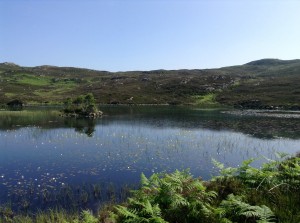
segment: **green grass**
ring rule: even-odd
[[[69,91],[70,93],[73,89],[74,88],[67,87],[65,88],[58,88],[46,90],[38,89],[40,90],[35,90],[33,93],[38,96],[45,99],[51,98],[52,100],[55,99],[57,100],[55,101],[59,101],[60,98],[61,100],[62,95],[68,94]]]
[[[192,96],[192,99],[196,100],[194,101],[195,105],[207,107],[216,106],[220,104],[216,101],[216,94],[214,93],[209,93],[205,95],[202,95]]]
[[[11,214],[10,210],[1,209],[2,214],[2,218],[0,218],[0,223],[54,223],[97,223],[99,219],[95,218],[91,212],[86,210],[79,213],[75,213],[66,212],[66,211],[62,209],[58,210],[51,210],[44,212],[38,212],[35,216],[25,215],[18,215],[12,218],[11,219]]]
[[[51,122],[55,121],[53,120],[58,120],[60,113],[58,110],[36,111],[23,110],[21,111],[14,111],[0,110],[0,126],[5,129],[10,128],[16,124],[14,123],[18,123],[18,126],[38,125],[51,127]]]
[[[47,86],[51,83],[49,78],[45,77],[32,75],[28,74],[23,74],[18,78],[20,79],[17,79],[16,83],[20,84],[24,84],[38,86]]]
[[[30,111],[30,110],[12,111],[4,110],[0,110],[0,116],[3,117],[7,116],[18,117],[25,117],[32,116],[37,117],[37,118],[41,116],[42,117],[49,115],[58,115],[61,113],[57,110],[52,110],[48,111],[36,110]]]
[[[4,94],[6,97],[11,98],[15,97],[17,94],[15,93],[8,92]]]

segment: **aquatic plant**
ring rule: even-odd
[[[4,218],[0,218],[0,223],[33,223],[96,223],[100,221],[95,217],[91,211],[87,210],[86,210],[79,212],[68,212],[62,209],[50,209],[50,210],[42,212],[42,211],[34,215],[20,215],[12,216]]]
[[[10,205],[11,204],[7,204],[3,206],[0,206],[0,223],[3,219],[4,222],[12,222],[12,218],[14,217],[14,213],[11,208]]]
[[[15,214],[8,205],[0,208],[0,222],[75,222],[94,223],[98,222],[115,223],[151,222],[156,223],[191,223],[198,222],[217,223],[221,222],[226,223],[241,222],[250,223],[254,222],[261,223],[270,223],[281,222],[285,223],[300,222],[300,157],[296,156],[277,161],[271,160],[260,168],[251,167],[252,159],[244,161],[241,166],[234,168],[227,167],[215,160],[215,164],[220,170],[220,174],[209,181],[204,181],[199,178],[194,178],[188,170],[169,173],[156,173],[148,178],[142,173],[141,178],[141,185],[139,189],[133,190],[131,195],[125,203],[117,205],[113,202],[103,206],[95,217],[90,211],[72,212],[61,209],[41,212],[31,216]],[[98,186],[92,185],[78,190],[77,196],[90,192],[94,194],[99,191]],[[116,188],[109,184],[107,196],[114,200],[116,199]]]

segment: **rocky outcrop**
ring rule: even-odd
[[[242,101],[235,104],[234,103],[234,108],[239,109],[257,109],[262,110],[260,109],[267,110],[293,110],[297,111],[300,110],[300,106],[296,105],[268,105],[259,100],[245,100],[247,101]]]
[[[7,103],[7,106],[14,108],[22,108],[24,104],[21,100],[16,99],[14,100],[13,100]]]
[[[235,104],[234,103],[234,108],[243,109],[263,109],[264,107],[262,102],[258,100],[245,100],[247,101],[242,101]]]
[[[96,111],[94,112],[88,112],[90,113],[86,112],[63,112],[61,115],[61,116],[66,117],[83,118],[88,118],[93,119],[97,118],[102,117],[103,113],[102,111]]]

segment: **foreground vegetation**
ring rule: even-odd
[[[63,104],[65,99],[77,97],[88,92],[93,93],[97,104],[169,104],[173,105],[182,104],[195,105],[203,107],[233,106],[239,108],[272,109],[289,109],[300,110],[300,60],[289,60],[263,59],[238,66],[226,67],[217,69],[173,70],[110,72],[68,67],[42,66],[36,67],[23,67],[9,63],[0,63],[0,103],[5,104],[15,99],[19,99],[26,104]]]
[[[240,167],[235,168],[229,167],[225,168],[224,165],[213,159],[214,164],[220,171],[220,175],[212,178],[210,181],[204,181],[199,178],[193,178],[188,171],[176,171],[170,174],[166,173],[154,174],[148,178],[142,174],[141,179],[141,185],[140,189],[133,191],[131,196],[126,203],[119,205],[109,205],[102,207],[98,213],[94,215],[88,211],[83,211],[80,213],[68,213],[62,210],[42,212],[30,216],[22,215],[15,215],[9,208],[4,207],[0,210],[1,216],[0,222],[24,222],[28,223],[33,222],[45,223],[50,222],[77,222],[92,223],[96,222],[113,223],[124,222],[131,223],[143,222],[164,223],[168,222],[173,223],[179,222],[184,223],[202,222],[213,223],[221,222],[225,223],[238,222],[256,223],[280,222],[293,223],[300,222],[300,155],[290,158],[286,158],[282,161],[270,161],[262,166],[262,168],[255,168],[251,167],[252,160],[245,160]]]

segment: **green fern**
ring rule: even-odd
[[[157,204],[153,205],[151,204],[149,200],[139,201],[141,200],[133,199],[132,198],[128,200],[129,205],[128,207],[120,206],[120,205],[116,207],[116,209],[119,215],[121,215],[121,222],[131,223],[142,222],[144,222],[166,223],[166,221],[165,220],[161,218],[161,211],[158,205]]]
[[[214,159],[212,159],[212,162],[214,166],[218,169],[219,169],[220,175],[220,176],[213,177],[212,181],[213,180],[219,179],[223,179],[227,177],[232,177],[236,176],[237,172],[238,169],[236,168],[229,167],[225,168],[224,164],[223,164],[218,161]]]
[[[90,211],[84,210],[86,211],[82,211],[82,223],[97,223],[98,221],[98,219],[94,217]]]
[[[234,221],[239,221],[256,220],[256,222],[272,223],[275,222],[275,218],[274,214],[269,207],[265,206],[266,205],[258,206],[252,206],[249,204],[242,201],[242,197],[240,196],[236,196],[232,194],[230,194],[227,199],[222,201],[220,205],[219,212],[221,219],[226,219]]]
[[[137,215],[137,211],[134,209],[130,209],[126,207],[119,205],[114,208],[116,209],[118,214],[119,214],[125,218],[132,218],[134,219],[138,217]]]
[[[149,181],[146,176],[142,173],[141,176],[141,185],[143,186],[147,186],[145,187],[149,186]]]

